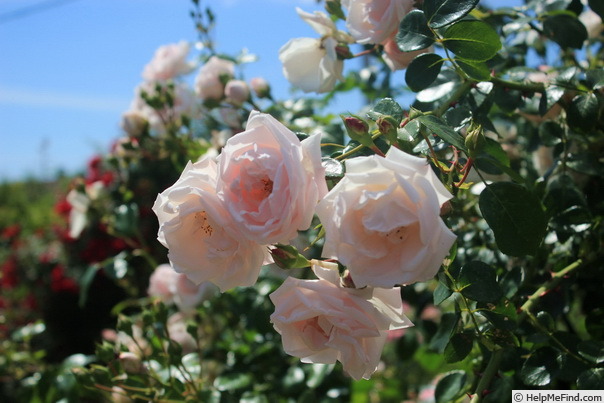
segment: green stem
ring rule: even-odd
[[[489,387],[492,380],[497,373],[501,362],[502,358],[503,349],[498,349],[492,353],[486,368],[477,386],[473,396],[470,403],[477,403],[482,402],[484,396]]]
[[[360,151],[367,146],[361,144],[347,152],[335,157],[336,160],[342,160]],[[372,140],[376,139],[382,135],[382,133],[378,133],[372,136]]]
[[[529,82],[527,83],[511,81],[492,76],[490,81],[495,85],[501,86],[506,88],[518,90],[522,91],[533,92],[545,93],[545,86],[543,83],[539,83]]]
[[[470,89],[475,82],[471,80],[465,80],[455,91],[447,100],[432,112],[432,114],[439,117],[446,112],[448,108]]]

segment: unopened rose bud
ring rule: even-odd
[[[125,372],[131,374],[136,374],[143,373],[145,370],[144,366],[139,357],[133,353],[129,352],[121,352],[119,355],[119,360]]]
[[[341,115],[343,121],[348,134],[351,139],[369,147],[373,146],[373,142],[370,135],[369,130],[369,126],[367,122],[359,117],[354,115],[349,116],[345,116]]]
[[[386,115],[382,115],[376,122],[379,132],[385,136],[392,143],[397,143],[398,139],[397,133],[398,123],[392,116]]]
[[[453,208],[452,207],[452,203],[451,205],[450,201],[447,201],[441,206],[440,211],[440,215],[441,217],[446,216],[450,214]]]
[[[123,131],[132,137],[139,137],[146,131],[148,124],[147,119],[137,111],[128,111],[123,114],[120,124]]]
[[[225,91],[225,95],[228,101],[236,105],[240,105],[249,99],[250,92],[246,82],[239,80],[231,80],[226,84]]]
[[[356,288],[353,280],[349,271],[347,270],[346,269],[341,278],[341,283],[343,287],[348,288]]]
[[[350,59],[354,57],[353,53],[350,50],[347,44],[339,43],[335,48],[336,53],[339,59],[341,60]]]
[[[467,147],[469,156],[473,158],[480,153],[483,149],[485,145],[486,141],[482,128],[479,126],[473,127],[471,126],[465,138],[465,146]]]
[[[250,85],[255,94],[260,98],[270,97],[270,86],[268,82],[263,78],[259,77],[255,77],[250,80]]]
[[[278,244],[273,246],[270,250],[270,252],[274,261],[277,266],[283,269],[289,269],[309,267],[310,263],[304,256],[300,254],[296,248],[290,245],[284,245]]]

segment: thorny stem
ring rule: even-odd
[[[501,362],[502,358],[503,349],[498,349],[493,352],[491,356],[483,374],[475,390],[475,392],[471,400],[471,403],[478,403],[482,401],[486,391],[487,391],[492,380],[497,373]]]

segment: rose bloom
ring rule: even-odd
[[[186,60],[190,48],[188,42],[182,41],[181,42],[162,46],[157,49],[153,58],[145,67],[143,71],[142,76],[145,80],[152,81],[168,80],[180,75],[188,73],[192,67]]]
[[[176,183],[157,196],[153,209],[159,220],[158,240],[169,249],[168,257],[173,268],[179,273],[184,273],[195,285],[208,281],[214,283],[223,291],[239,286],[249,286],[254,284],[268,253],[265,247],[241,237],[224,205],[216,193],[217,166],[213,160],[207,157],[196,163],[189,163]]]
[[[342,5],[347,12],[346,21],[346,25],[351,35],[358,43],[365,44],[380,44],[387,40],[393,33],[397,31],[400,23],[406,14],[410,12],[413,6],[414,0],[342,0]]]
[[[219,100],[223,98],[225,86],[220,76],[230,78],[234,77],[234,63],[230,61],[214,56],[212,56],[205,65],[201,67],[198,74],[195,79],[195,91],[200,98],[205,100],[210,99]]]
[[[312,92],[323,93],[333,90],[337,80],[343,80],[343,61],[338,58],[336,48],[339,42],[352,42],[352,38],[337,29],[335,25],[327,15],[318,11],[312,14],[297,9],[298,14],[306,22],[320,35],[322,39],[308,38],[298,38],[292,39],[282,46],[279,52],[279,58],[283,65],[283,73],[288,81],[305,92]]]
[[[326,257],[337,259],[348,268],[356,286],[389,287],[400,284],[408,284],[429,279],[435,275],[456,238],[440,218],[440,206],[453,197],[440,182],[424,159],[409,155],[391,146],[385,157],[375,156],[354,158],[346,161],[346,175],[317,206],[317,213],[326,232],[322,254]]]
[[[148,295],[152,297],[157,297],[167,304],[176,304],[180,311],[186,312],[195,308],[203,301],[213,296],[217,290],[212,283],[205,282],[198,285],[189,280],[185,274],[178,273],[168,264],[162,264],[157,267],[150,277],[148,291]]]
[[[378,366],[382,350],[388,336],[388,331],[413,326],[404,314],[399,288],[382,289],[369,287],[362,289],[346,288],[342,286],[336,263],[313,261],[312,268],[319,280],[302,280],[290,277],[274,292],[270,296],[276,310],[270,317],[277,332],[281,334],[285,352],[293,356],[300,357],[302,362],[330,364],[340,360],[345,371],[356,380],[363,378],[369,379]]]
[[[313,135],[301,142],[294,133],[270,115],[253,111],[249,117],[245,131],[237,134],[228,140],[219,157],[219,173],[218,192],[242,236],[260,244],[286,243],[295,238],[298,230],[306,230],[310,226],[316,204],[328,192],[324,176],[324,170],[321,164],[320,135]]]

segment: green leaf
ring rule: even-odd
[[[431,132],[450,144],[456,147],[461,150],[466,150],[464,139],[461,135],[449,127],[446,122],[442,119],[436,116],[432,115],[424,115],[417,118],[420,122],[423,125]]]
[[[539,127],[539,136],[542,144],[546,146],[554,146],[562,141],[562,139],[564,136],[564,130],[557,122],[550,120],[541,123]]]
[[[444,61],[441,56],[434,53],[427,53],[416,56],[406,69],[405,78],[406,83],[412,91],[417,92],[429,87],[432,84],[439,74]]]
[[[433,28],[439,28],[447,25],[459,20],[465,16],[478,4],[479,0],[424,0],[423,9],[426,15],[429,25]]]
[[[453,363],[458,362],[462,360],[471,352],[473,345],[474,339],[472,334],[468,333],[457,333],[452,336],[445,348],[444,353],[444,358],[447,363]]]
[[[490,138],[485,137],[484,145],[481,153],[476,158],[476,164],[479,169],[491,174],[501,174],[500,166],[504,166],[509,167],[510,163],[508,154],[503,149],[499,142]]]
[[[480,81],[488,81],[491,77],[491,72],[489,68],[485,62],[480,61],[476,61],[466,60],[455,58],[455,61],[464,72],[471,78]]]
[[[592,90],[596,90],[604,87],[604,69],[598,69],[596,70],[588,70],[586,73],[586,80],[588,85]],[[604,1],[601,3],[604,4]]]
[[[440,324],[437,331],[434,335],[430,341],[429,348],[434,351],[441,353],[443,352],[450,339],[451,335],[457,326],[460,316],[458,313],[446,313],[442,315]]]
[[[592,337],[596,339],[600,339],[604,338],[604,308],[596,308],[587,314],[585,321],[585,326],[587,331]]]
[[[578,376],[577,381],[577,388],[581,390],[604,390],[604,368],[595,368],[593,369],[589,369],[583,372]]]
[[[480,309],[479,314],[485,317],[499,329],[508,330],[514,330],[516,327],[516,322],[517,316],[516,307],[509,299],[503,299],[496,305],[489,303],[479,303],[476,308]]]
[[[604,342],[600,340],[584,340],[586,341],[581,341],[578,345],[579,354],[595,364],[600,364],[604,362]]]
[[[547,224],[545,215],[538,199],[523,186],[510,182],[499,182],[487,186],[480,195],[479,200],[480,211],[494,233],[496,242],[501,252],[511,256],[521,256],[534,254],[541,243],[545,234]]]
[[[463,265],[456,280],[456,284],[460,289],[461,294],[470,299],[480,302],[497,302],[502,297],[503,293],[497,282],[496,270],[491,266],[485,263],[478,261],[472,261]]]
[[[435,393],[435,403],[449,403],[454,401],[464,393],[467,377],[465,371],[453,371],[450,372],[440,380],[436,386]]]
[[[544,35],[554,41],[564,49],[568,48],[581,49],[588,36],[585,26],[576,18],[568,14],[556,14],[547,17],[543,23],[543,31]]]
[[[116,232],[122,235],[129,236],[135,235],[138,229],[139,223],[138,225],[139,209],[137,203],[131,203],[129,204],[123,204],[115,208],[113,218],[113,226]]]
[[[589,7],[603,19],[604,19],[604,1],[600,0],[588,0],[588,3]]]
[[[499,36],[495,30],[486,23],[476,20],[470,20],[466,21],[460,21],[449,27],[445,32],[443,38],[443,43],[445,47],[453,52],[460,58],[473,61],[485,61],[490,59],[495,56],[502,46]]]
[[[569,126],[587,131],[594,127],[598,121],[599,107],[598,99],[594,93],[586,93],[588,94],[579,95],[574,98],[568,108],[567,113],[567,119]]]
[[[383,116],[390,116],[396,120],[399,124],[401,122],[404,116],[404,111],[400,105],[397,102],[390,98],[384,98],[377,103],[367,114],[368,117],[373,120],[376,120]]]
[[[442,282],[438,282],[438,284],[433,293],[433,301],[434,305],[439,305],[444,301],[451,296],[453,292],[444,284]]]
[[[556,361],[557,352],[550,347],[544,347],[535,351],[524,363],[519,374],[522,380],[526,385],[533,386],[546,386],[552,382],[558,370],[558,365]]]
[[[215,379],[214,386],[217,390],[222,391],[228,391],[240,389],[244,388],[252,384],[253,380],[252,375],[247,373],[234,373],[232,374],[223,375]]]
[[[424,12],[419,10],[413,10],[404,17],[399,26],[399,30],[396,35],[395,40],[399,49],[404,52],[416,51],[427,48],[433,44],[435,40],[434,35],[427,25],[427,21]]]
[[[557,215],[571,207],[576,206],[586,206],[586,202],[582,191],[577,188],[574,181],[570,175],[564,173],[554,177],[548,182],[544,199],[544,203],[548,216],[552,217]]]

